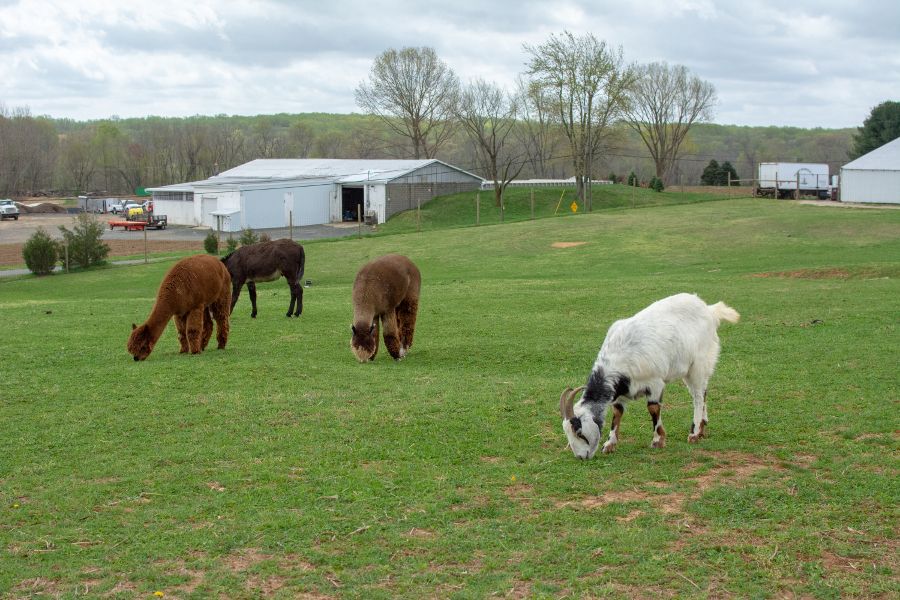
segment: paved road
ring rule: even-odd
[[[57,226],[64,225],[68,227],[72,225],[73,217],[67,216],[38,214],[21,217],[19,221],[2,221],[3,226],[0,232],[0,243],[24,243],[41,226],[53,237],[59,237]],[[355,222],[345,224],[333,224],[313,225],[291,228],[255,229],[257,235],[266,234],[272,239],[288,238],[291,234],[296,241],[353,236],[359,234],[360,228]],[[206,228],[197,228],[182,226],[170,226],[163,230],[148,230],[147,235],[149,240],[164,241],[203,241],[210,231]],[[143,239],[143,231],[110,230],[106,229],[103,235],[104,240],[124,239],[128,240]],[[31,273],[26,269],[0,270],[0,277],[9,277]],[[111,264],[134,264],[143,262],[143,260],[112,261]],[[364,234],[372,231],[371,226],[363,225],[361,230]],[[228,233],[222,233],[223,242],[228,239]],[[240,232],[234,232],[235,239],[239,236]]]

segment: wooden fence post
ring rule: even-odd
[[[358,229],[358,238],[361,238],[361,230],[362,220],[361,205],[357,204]]]
[[[480,225],[480,191],[479,191],[477,192],[476,193],[476,226]]]
[[[531,215],[531,219],[534,220],[534,190],[535,189],[531,188],[530,193]]]

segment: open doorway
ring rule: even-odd
[[[364,189],[361,187],[350,187],[342,186],[341,221],[356,221],[358,217],[358,210],[364,215]]]

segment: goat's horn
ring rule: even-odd
[[[573,398],[574,393],[571,387],[567,387],[561,394],[559,405],[560,413],[564,419],[569,420],[574,417]]]

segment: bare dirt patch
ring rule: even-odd
[[[587,244],[588,242],[580,241],[578,242],[555,242],[551,244],[551,247],[556,248],[568,248],[575,247]]]
[[[236,572],[244,571],[272,557],[255,548],[250,548],[224,557],[223,562],[231,571]]]
[[[203,252],[203,243],[190,241],[158,240],[148,241],[147,251],[151,254],[174,252]],[[142,256],[145,250],[142,238],[141,240],[103,240],[110,248],[110,253],[108,257],[111,260],[128,256]],[[23,244],[0,244],[0,266],[11,266],[24,265],[25,262],[22,253]]]
[[[852,269],[837,267],[814,269],[802,269],[790,271],[755,273],[750,276],[754,278],[772,278],[818,280],[835,279],[843,280],[852,279],[870,279],[896,276],[895,272],[887,268],[862,268]]]

